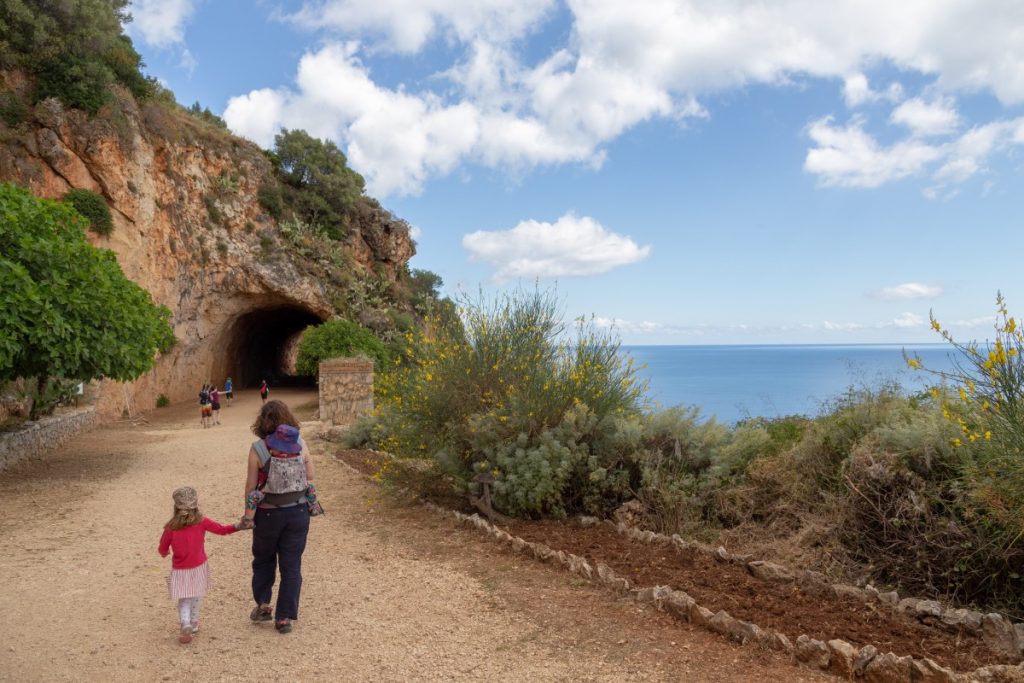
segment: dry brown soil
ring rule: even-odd
[[[201,633],[187,647],[177,643],[177,617],[163,582],[170,563],[155,552],[162,525],[170,514],[170,492],[184,483],[197,486],[203,511],[217,521],[231,522],[240,514],[250,425],[260,402],[254,393],[241,391],[235,405],[222,411],[222,426],[202,430],[193,405],[174,406],[149,414],[147,424],[123,423],[91,431],[45,457],[0,474],[0,575],[4,582],[0,643],[0,681],[213,681],[256,680],[394,681],[825,681],[825,675],[793,667],[787,659],[750,647],[743,648],[593,587],[565,573],[509,554],[472,531],[415,505],[382,497],[380,489],[324,454],[324,443],[311,442],[318,468],[318,487],[328,515],[313,520],[304,565],[301,619],[286,637],[249,621],[249,541],[246,533],[206,539],[215,585],[203,602]],[[278,391],[273,394],[297,407],[316,398],[312,392]]]
[[[984,665],[1011,662],[987,646],[981,639],[965,633],[950,634],[897,615],[887,608],[849,598],[829,599],[803,592],[796,585],[767,582],[753,577],[743,566],[721,562],[696,549],[681,550],[667,543],[648,544],[624,536],[608,525],[584,526],[571,522],[543,520],[514,522],[506,531],[527,541],[544,543],[553,549],[572,553],[606,565],[638,587],[667,586],[687,592],[700,604],[714,612],[725,610],[735,617],[783,632],[793,640],[804,633],[819,640],[843,639],[857,647],[872,644],[880,651],[931,659],[959,671],[969,671]],[[345,451],[340,454],[344,460],[364,473],[371,474],[379,469],[382,457],[373,451]]]

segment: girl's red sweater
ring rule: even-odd
[[[188,569],[200,566],[207,560],[205,549],[205,533],[208,531],[218,535],[228,535],[239,531],[234,526],[220,524],[208,518],[204,517],[199,523],[174,531],[165,528],[160,540],[158,550],[161,556],[167,557],[169,549],[173,549],[172,568],[177,569]]]

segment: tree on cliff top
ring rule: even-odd
[[[86,241],[84,230],[86,221],[68,205],[34,197],[29,191],[9,184],[0,184],[0,307],[0,379],[36,378],[41,389],[50,377],[84,380],[106,377],[118,380],[132,380],[153,367],[155,353],[168,350],[174,341],[168,308],[155,305],[147,291],[126,278],[111,251],[95,248]]]
[[[315,139],[304,130],[284,130],[276,136],[274,149],[270,156],[285,190],[285,200],[297,217],[335,239],[343,238],[347,224],[347,216],[355,203],[364,193],[364,179],[360,174],[348,167],[346,155],[333,142]]]
[[[155,81],[141,74],[142,59],[121,27],[131,19],[127,10],[128,0],[68,0],[42,2],[30,0],[4,0],[0,5],[0,67],[23,69],[37,78],[35,100],[56,97],[69,106],[95,113],[110,97],[109,86],[116,81],[125,86],[137,97],[148,97],[155,92]]]

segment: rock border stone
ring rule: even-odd
[[[513,552],[560,568],[606,587],[641,604],[650,605],[682,621],[721,635],[741,645],[753,645],[790,655],[800,665],[867,683],[1004,683],[1024,680],[1024,665],[988,665],[963,674],[942,666],[928,658],[921,659],[880,652],[872,645],[857,648],[843,640],[820,641],[801,634],[795,644],[783,633],[735,618],[724,610],[714,612],[700,605],[687,593],[667,586],[637,587],[602,563],[591,564],[585,558],[511,535],[475,513],[469,515],[445,508],[428,501],[420,501],[421,505],[435,513],[474,528]],[[720,561],[752,563],[749,557],[731,555],[722,547],[715,548],[688,542],[677,535],[670,537],[606,521],[623,533],[648,543],[665,540],[685,548],[695,548],[709,552]],[[793,575],[794,582],[807,575],[823,590],[832,590],[823,575],[813,572],[795,572],[782,568]],[[338,458],[344,466],[369,482],[373,479]],[[579,522],[585,524],[602,523],[594,518],[580,518]],[[782,571],[776,580],[786,580]],[[881,599],[890,604],[897,602]]]
[[[46,417],[32,422],[27,422],[15,429],[8,432],[0,433],[0,473],[19,462],[44,455],[75,436],[91,428],[96,424],[97,416],[95,406],[89,406],[65,413]]]
[[[752,575],[762,580],[779,583],[796,583],[803,591],[826,598],[850,597],[865,602],[876,603],[893,610],[898,614],[926,625],[955,634],[962,631],[981,638],[988,646],[997,651],[1018,658],[1024,657],[1024,623],[1015,623],[1004,615],[994,612],[986,614],[969,609],[944,607],[939,601],[898,596],[898,591],[881,592],[869,584],[863,588],[841,583],[830,583],[822,573],[806,570],[796,570],[763,560],[752,560],[750,555],[732,555],[722,545],[715,548],[702,544],[685,540],[677,534],[670,536],[607,520],[601,521],[591,517],[576,518],[579,523],[587,525],[603,523],[614,527],[619,534],[647,544],[666,543],[683,550],[697,550],[719,561],[743,566]]]

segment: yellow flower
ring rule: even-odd
[[[952,445],[955,447],[959,447],[963,444],[959,438],[955,438],[953,439],[952,440]]]
[[[984,435],[985,440],[991,440],[991,431],[986,431]]]
[[[941,326],[939,322],[935,319],[932,319],[931,323],[931,327],[936,331],[940,331],[941,330]]]

